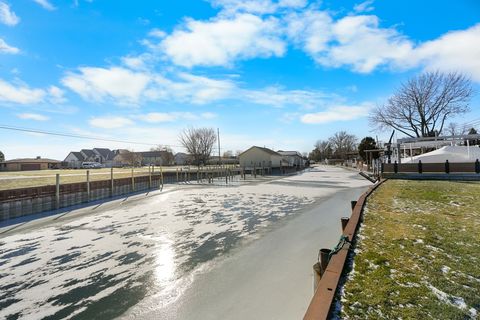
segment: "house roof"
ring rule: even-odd
[[[73,154],[79,161],[81,161],[85,160],[84,156],[83,155],[81,152],[73,152],[75,151],[69,153]]]
[[[171,152],[161,150],[163,151],[152,151],[138,152],[134,152],[137,154],[141,155],[141,156],[146,158],[153,157],[161,157],[165,156],[169,154],[171,154]]]
[[[303,156],[299,153],[301,152],[295,151],[286,151],[278,150],[280,151],[276,151],[280,154],[284,156],[297,156],[301,157]]]
[[[62,161],[52,159],[44,158],[19,158],[17,159],[13,159],[5,161],[3,162],[6,163],[59,163]]]
[[[101,155],[105,160],[112,160],[115,155],[110,149],[106,148],[94,148],[93,151],[95,151]]]
[[[278,155],[276,156],[280,155],[280,154],[270,149],[263,147],[253,146],[251,147],[240,154],[239,156],[254,148],[257,148],[271,155]]]
[[[91,157],[96,155],[95,154],[93,150],[89,149],[83,149],[79,152],[81,152],[87,156],[87,157]]]

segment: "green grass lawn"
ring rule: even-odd
[[[423,181],[390,180],[385,183],[368,199],[354,259],[354,269],[349,275],[342,292],[340,317],[347,319],[480,319],[480,183],[471,182]]]

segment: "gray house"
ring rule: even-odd
[[[305,160],[303,156],[297,151],[285,151],[279,150],[278,153],[282,155],[284,160],[288,163],[288,166],[293,167],[301,167],[305,166]]]
[[[105,148],[95,148],[93,149],[83,149],[78,152],[73,151],[68,154],[64,161],[64,162],[68,168],[81,168],[83,162],[96,162],[102,164],[106,167],[113,167],[113,160],[116,154],[109,149]]]

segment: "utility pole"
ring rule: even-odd
[[[217,128],[217,132],[218,148],[218,153],[219,159],[218,163],[221,164],[221,156],[220,152],[221,154],[220,147],[220,141],[219,128]]]

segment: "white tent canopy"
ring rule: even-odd
[[[474,162],[478,159],[480,159],[480,148],[477,146],[445,146],[437,150],[416,156],[412,157],[404,158],[400,161],[403,163],[418,163],[420,159],[424,163],[442,163],[447,160],[450,162]]]

